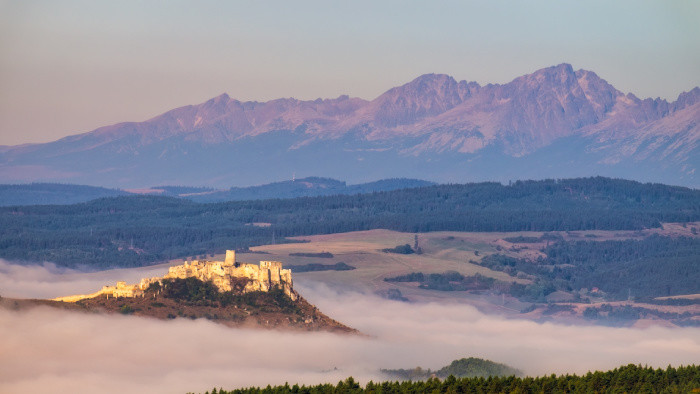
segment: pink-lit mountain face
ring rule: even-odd
[[[264,102],[241,102],[224,94],[201,104],[174,109],[147,121],[116,124],[49,143],[3,148],[0,152],[0,182],[54,181],[116,186],[141,186],[168,183],[230,186],[236,184],[262,183],[289,177],[292,172],[345,179],[351,182],[391,177],[419,177],[437,181],[504,180],[508,179],[605,175],[697,186],[696,170],[700,164],[700,87],[680,95],[674,103],[659,99],[639,99],[631,94],[623,94],[591,71],[575,70],[566,63],[519,77],[506,84],[481,86],[475,82],[457,81],[448,75],[428,74],[390,90],[371,101],[343,96],[333,99],[308,101],[281,99]]]

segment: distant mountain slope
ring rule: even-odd
[[[0,206],[27,205],[72,204],[88,201],[99,198],[128,195],[129,193],[121,190],[109,189],[98,187],[78,185],[39,183],[29,184],[0,185]]]
[[[621,92],[589,70],[574,70],[571,65],[562,64],[523,75],[506,84],[480,85],[474,82],[458,81],[447,75],[425,74],[370,101],[343,96],[333,99],[308,101],[281,99],[264,102],[242,102],[223,94],[204,103],[177,108],[144,122],[119,123],[49,143],[4,147],[0,151],[0,182],[57,181],[116,187],[143,187],[155,184],[194,184],[218,187],[234,184],[258,184],[290,176],[294,171],[359,182],[371,179],[413,177],[445,182],[604,175],[698,187],[697,169],[700,165],[700,87],[681,94],[675,102],[658,99],[642,99]]]
[[[121,190],[81,185],[35,183],[34,184],[0,185],[0,206],[25,205],[58,205],[79,203],[105,197],[145,194],[183,198],[202,203],[279,198],[314,197],[340,194],[346,195],[387,191],[433,185],[433,182],[411,179],[386,179],[364,184],[348,185],[344,182],[327,178],[309,177],[301,179],[278,182],[264,185],[247,187],[234,187],[227,190],[220,190],[203,187],[159,186],[143,189],[131,189]]]

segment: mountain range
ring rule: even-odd
[[[346,96],[308,101],[289,98],[260,102],[242,102],[224,94],[200,104],[177,108],[146,121],[120,123],[47,143],[0,147],[0,183],[61,182],[124,188],[166,184],[224,187],[259,184],[291,178],[293,173],[345,179],[354,183],[386,178],[419,178],[442,182],[555,178],[601,175],[698,187],[696,171],[700,165],[700,88],[696,87],[671,102],[661,99],[641,99],[621,92],[591,71],[575,70],[568,63],[538,70],[507,83],[482,86],[475,82],[459,81],[445,74],[425,74],[370,101]]]

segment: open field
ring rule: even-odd
[[[385,282],[384,279],[413,272],[436,273],[455,271],[467,276],[478,274],[505,282],[532,283],[529,278],[516,278],[499,271],[494,271],[474,263],[491,254],[497,253],[516,258],[535,259],[544,255],[541,251],[551,241],[534,239],[543,237],[543,232],[486,233],[453,232],[403,233],[386,230],[373,230],[357,232],[299,237],[291,238],[302,243],[267,245],[252,248],[252,253],[240,253],[240,261],[279,260],[288,265],[299,265],[311,263],[332,264],[338,262],[343,262],[357,268],[349,271],[327,271],[294,273],[296,283],[306,287],[321,283],[335,289],[384,294],[391,289],[398,289],[404,297],[413,302],[463,302],[473,305],[486,312],[522,316],[521,311],[531,305],[509,296],[488,292],[446,291],[429,290],[418,288],[416,282]],[[639,239],[654,235],[699,237],[690,230],[699,227],[698,223],[691,223],[684,226],[679,224],[664,224],[663,228],[638,231],[597,231],[551,232],[549,236],[570,241],[580,240],[595,241]],[[386,253],[381,250],[405,244],[414,245],[416,234],[422,254],[404,254]],[[694,305],[675,307],[639,304],[644,307],[661,311],[700,314],[699,307]],[[293,253],[316,253],[331,252],[334,258],[322,258],[289,256]],[[589,305],[583,304],[572,304],[574,317],[580,316]],[[537,319],[543,318],[542,309],[533,313],[527,313],[527,317]],[[548,318],[558,315],[568,321],[567,313],[552,313],[543,315]],[[517,242],[518,237],[525,241]]]
[[[581,323],[583,312],[588,308],[607,304],[622,308],[630,302],[605,302],[603,298],[590,295],[590,304],[567,303],[567,293],[557,291],[547,300],[561,306],[571,306],[568,310],[547,309],[547,305],[540,304],[533,310],[533,304],[502,293],[497,287],[492,291],[442,291],[419,288],[417,282],[387,282],[383,279],[416,272],[431,273],[457,272],[465,276],[480,275],[507,283],[532,284],[532,278],[527,275],[516,277],[475,264],[487,256],[495,253],[521,259],[534,260],[543,255],[542,250],[555,239],[597,241],[639,239],[654,235],[698,237],[691,229],[700,227],[699,223],[679,224],[664,224],[663,228],[638,231],[595,231],[551,232],[546,234],[541,232],[508,232],[501,233],[457,232],[403,233],[386,230],[375,230],[291,238],[298,242],[254,247],[250,252],[238,254],[238,261],[253,263],[263,260],[281,260],[285,266],[313,264],[333,265],[342,262],[357,269],[344,271],[327,271],[293,272],[295,283],[303,295],[304,289],[321,284],[338,291],[350,291],[387,296],[389,291],[399,290],[401,296],[411,302],[463,303],[475,306],[484,312],[536,320],[554,319]],[[59,275],[63,284],[32,297],[49,298],[76,293],[89,293],[118,279],[133,283],[143,277],[162,276],[169,266],[183,263],[178,259],[161,264],[138,268],[81,273],[68,270]],[[700,315],[700,305],[659,305],[632,303],[637,307],[668,313]],[[381,250],[407,244],[415,246],[416,237],[422,254],[407,254],[386,253]],[[22,297],[20,284],[15,285],[7,283],[4,296],[12,296],[12,289],[18,288],[17,297]],[[289,255],[296,253],[323,253],[332,253],[332,258]],[[661,300],[668,298],[695,299],[697,295],[688,294],[657,298]],[[223,255],[206,255],[208,259],[223,260]]]
[[[253,261],[262,259],[279,260],[288,265],[297,265],[315,262],[327,264],[331,262],[343,262],[357,268],[350,271],[327,271],[294,273],[295,282],[302,285],[323,283],[335,289],[374,293],[381,293],[391,289],[397,289],[412,302],[441,302],[454,300],[469,303],[490,312],[503,313],[516,313],[524,306],[518,300],[511,299],[504,303],[502,297],[472,294],[465,292],[448,292],[420,289],[413,283],[388,283],[383,279],[413,272],[436,273],[455,271],[467,276],[478,274],[500,280],[528,283],[528,279],[515,279],[502,272],[498,272],[469,262],[480,260],[483,256],[497,251],[498,241],[510,233],[470,233],[446,232],[422,233],[418,235],[418,244],[423,250],[423,254],[411,254],[407,255],[381,252],[384,249],[406,244],[414,246],[415,234],[383,230],[366,231],[292,238],[304,243],[268,245],[251,248],[255,253],[243,253],[238,256],[241,261]],[[334,255],[333,259],[290,256],[291,253],[315,253],[328,252]]]

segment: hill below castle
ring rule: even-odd
[[[300,296],[293,288],[291,269],[282,269],[282,263],[278,261],[261,261],[259,265],[237,262],[235,250],[227,250],[224,261],[188,261],[181,265],[171,266],[164,277],[142,278],[139,284],[131,284],[121,281],[115,286],[107,285],[97,292],[90,294],[59,297],[52,300],[26,300],[0,299],[0,306],[10,307],[14,309],[38,305],[45,305],[72,310],[155,317],[161,319],[188,318],[193,319],[204,318],[235,327],[261,327],[268,328],[352,332],[356,331],[326,316]]]
[[[0,298],[0,307],[15,310],[22,310],[40,306],[45,306],[79,312],[120,314],[161,319],[206,319],[232,327],[311,331],[327,331],[343,333],[357,333],[357,331],[325,315],[314,306],[301,297],[293,301],[280,290],[268,292],[254,292],[243,295],[237,295],[230,293],[214,294],[207,283],[195,279],[181,282],[173,282],[174,287],[187,288],[188,292],[184,294],[166,293],[156,294],[148,291],[144,297],[123,298],[108,298],[104,295],[71,303],[49,300]]]

